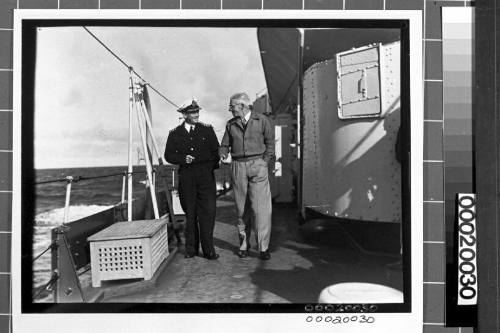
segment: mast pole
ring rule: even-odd
[[[133,174],[132,155],[133,155],[132,150],[133,141],[132,132],[132,116],[134,99],[133,82],[132,74],[133,68],[129,66],[129,131],[128,154],[128,169],[127,178],[128,182],[127,187],[128,191],[127,196],[127,217],[128,221],[132,221],[132,185],[133,177],[132,179]]]
[[[152,144],[154,150],[157,156],[160,163],[161,164],[166,165],[166,162],[164,158],[160,153],[156,139],[154,136],[154,134],[151,120],[147,112],[145,104],[143,100],[140,100],[142,114],[145,119],[146,127],[146,137],[148,133],[149,134]]]
[[[155,188],[152,175],[152,167],[150,159],[146,157],[145,161],[146,167],[147,177],[149,184],[150,191],[153,209],[155,219],[159,219],[159,213],[158,208],[155,191]],[[147,155],[147,151],[146,126],[144,116],[141,110],[142,106],[139,101],[137,101],[136,108],[140,134],[143,148],[144,154]]]

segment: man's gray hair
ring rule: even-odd
[[[251,107],[251,102],[249,96],[245,93],[237,93],[233,95],[230,98],[231,101],[235,101],[239,103],[243,104],[246,106]]]

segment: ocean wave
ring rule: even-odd
[[[74,205],[69,208],[68,222],[76,220],[105,210],[114,206],[110,205],[105,206],[101,205]],[[35,225],[60,225],[63,221],[65,208],[57,208],[49,211],[37,214],[35,218]]]

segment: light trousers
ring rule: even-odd
[[[233,161],[231,166],[234,197],[238,216],[237,225],[240,244],[240,250],[247,250],[250,245],[250,236],[252,228],[256,233],[259,252],[268,250],[270,240],[272,213],[271,193],[268,176],[268,165],[263,159],[259,158],[248,161]]]

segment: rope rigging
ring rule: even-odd
[[[48,247],[35,257],[32,261],[33,262],[35,262],[37,260],[50,249],[52,249],[56,247],[57,246],[55,242],[52,242]]]
[[[68,177],[55,179],[51,180],[36,182],[35,185],[47,184],[52,183],[62,182],[66,182],[70,180],[73,182],[76,182],[86,180],[90,180],[94,179],[112,177],[119,176],[123,176],[129,174],[143,174],[147,172],[143,171],[135,171],[130,173],[126,172],[117,173],[113,174],[97,176],[88,177],[82,176],[75,176],[70,179]]]
[[[129,65],[123,60],[107,46],[94,34],[86,27],[84,25],[82,28],[85,30],[98,42],[130,71],[131,72],[132,72],[139,78],[154,91],[160,96],[173,106],[178,109],[180,107],[174,103],[158,90],[144,79],[141,75],[134,70],[132,66]]]
[[[50,287],[59,279],[59,275],[55,272],[52,272],[51,278],[49,280],[46,284],[38,288],[38,290],[34,296],[33,299],[37,299],[43,291],[49,290]]]

